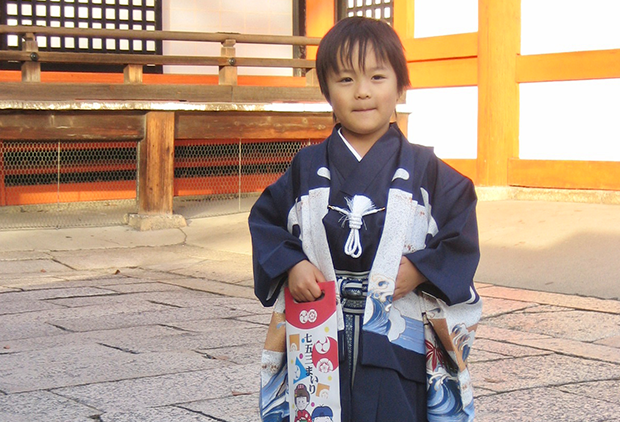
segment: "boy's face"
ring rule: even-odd
[[[358,48],[353,49],[353,67],[341,63],[339,72],[331,72],[326,79],[333,111],[337,119],[341,124],[344,137],[355,147],[364,145],[369,148],[387,131],[399,97],[396,74],[389,62],[378,62],[373,49],[368,47],[365,59],[365,69],[361,69],[358,64]]]

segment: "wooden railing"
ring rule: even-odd
[[[0,61],[21,62],[21,82],[41,82],[41,64],[48,63],[118,65],[124,67],[124,83],[131,86],[124,86],[121,93],[118,87],[89,86],[76,88],[69,86],[59,90],[52,86],[29,86],[6,83],[0,93],[0,100],[18,99],[29,100],[68,100],[77,98],[97,100],[118,99],[203,101],[222,102],[323,101],[317,86],[314,60],[283,58],[237,57],[235,45],[240,44],[317,46],[321,38],[294,36],[259,35],[231,33],[211,33],[163,31],[57,28],[34,26],[16,26],[0,25],[0,35],[13,34],[23,38],[23,51],[9,50],[0,50]],[[196,42],[221,44],[221,56],[187,56],[152,54],[125,54],[39,51],[37,44],[37,35],[64,37],[94,38],[124,40],[151,40]],[[175,83],[167,86],[163,77],[156,90],[142,86],[144,73],[143,68],[150,65],[217,66],[219,70],[216,86],[188,87]],[[305,86],[274,86],[266,87],[238,86],[238,67],[296,68],[297,73],[305,77]]]
[[[317,46],[320,38],[216,33],[81,29],[0,25],[0,35],[15,34],[23,38],[23,51],[0,50],[0,61],[21,62],[21,79],[18,71],[0,72],[0,205],[36,204],[33,192],[39,190],[45,193],[49,186],[28,186],[28,193],[21,197],[15,186],[5,186],[4,178],[29,172],[38,174],[54,172],[95,171],[112,168],[108,163],[82,159],[63,170],[49,165],[34,169],[29,165],[3,163],[2,152],[14,151],[6,148],[30,148],[51,140],[71,150],[87,148],[101,150],[138,143],[136,162],[119,161],[113,170],[137,171],[136,183],[123,182],[120,188],[115,185],[106,199],[120,199],[136,197],[138,213],[143,216],[172,214],[172,199],[182,191],[191,191],[193,195],[203,194],[188,186],[189,179],[175,179],[175,169],[204,168],[214,165],[229,167],[243,160],[226,157],[216,160],[199,157],[188,160],[174,156],[175,147],[190,145],[223,145],[234,139],[234,143],[272,142],[276,145],[287,143],[306,143],[322,139],[330,133],[333,122],[330,110],[303,113],[269,108],[272,103],[300,103],[325,102],[317,83],[313,59],[237,57],[235,45],[242,44]],[[36,40],[38,35],[63,37],[142,40],[182,41],[221,44],[221,55],[195,57],[153,54],[130,54],[39,51]],[[41,70],[43,63],[56,63],[120,65],[114,82],[86,81],[72,82],[77,75]],[[218,66],[218,75],[151,75],[142,70],[149,65]],[[291,76],[251,77],[237,74],[238,67],[292,68]],[[287,165],[291,157],[290,151],[284,151],[275,158],[261,156],[245,160],[256,166]],[[269,173],[251,180],[252,191],[259,191],[277,175]],[[228,193],[226,189],[222,184],[213,192]],[[83,189],[83,183],[69,187],[74,190]],[[51,198],[63,194],[60,189]],[[15,79],[3,78],[8,73]]]

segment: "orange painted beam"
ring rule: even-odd
[[[620,162],[588,161],[537,160],[510,159],[509,164],[509,185],[541,188],[578,189],[620,190]]]
[[[306,35],[309,37],[323,37],[336,21],[336,11],[335,0],[313,0],[306,2]],[[307,59],[315,59],[316,55],[317,47],[307,46]]]
[[[478,183],[483,186],[506,186],[508,182],[508,159],[518,156],[519,122],[519,88],[515,79],[516,69],[516,57],[520,50],[521,0],[479,0],[478,67],[478,172]]]
[[[413,38],[403,39],[403,45],[405,48],[407,61],[433,60],[459,58],[476,57],[478,53],[478,33],[467,33],[460,34],[422,38]]]
[[[1,71],[0,69],[0,82],[20,82],[21,80],[21,72],[19,71]]]
[[[240,188],[242,193],[247,193],[254,192],[259,193],[279,178],[281,175],[280,173],[268,174],[244,175],[240,177],[236,175],[195,178],[179,178],[175,179],[174,192],[174,196],[193,196],[208,195],[231,194],[237,194]]]
[[[411,88],[451,87],[460,86],[473,86],[477,85],[478,77],[477,58],[465,58],[459,59],[413,62],[408,64],[409,73],[411,82]]]
[[[477,163],[476,159],[445,159],[444,162],[462,174],[466,176],[476,183],[477,179]]]
[[[405,40],[414,39],[414,24],[415,0],[393,0],[393,28],[398,34],[404,45]]]
[[[56,185],[9,186],[6,187],[6,205],[22,205],[94,201],[111,200],[132,199],[136,198],[136,181],[106,181],[108,182],[60,184],[60,188]]]
[[[124,83],[124,74],[103,73],[61,72],[53,72],[42,72],[41,77],[41,83],[105,83],[112,84],[116,83],[120,84]],[[167,74],[143,74],[143,84],[168,84],[191,85],[218,85],[218,75]],[[280,76],[247,75],[245,76],[238,76],[238,86],[262,86],[285,87],[306,87],[306,77]],[[18,71],[0,71],[0,82],[21,82],[21,73]]]
[[[517,82],[565,81],[570,80],[620,78],[620,49],[609,50],[589,51],[523,56],[517,56],[517,71],[516,78]]]

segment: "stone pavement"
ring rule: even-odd
[[[141,233],[125,227],[0,232],[0,422],[58,422],[219,421],[234,422],[257,421],[258,362],[271,310],[262,308],[252,293],[250,244],[246,225],[247,213],[238,215],[191,220],[187,228]],[[481,202],[479,208],[483,261],[476,277],[485,310],[471,358],[471,368],[476,393],[477,421],[620,421],[620,303],[618,296],[620,225],[618,206],[513,201]],[[599,229],[606,234],[603,242],[582,243],[583,235],[594,236]],[[586,249],[585,259],[572,251]],[[595,266],[583,265],[593,258]]]

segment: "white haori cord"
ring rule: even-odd
[[[376,208],[372,201],[368,197],[361,195],[356,195],[351,198],[345,198],[349,209],[344,209],[339,207],[328,205],[329,208],[343,214],[341,220],[348,221],[350,232],[344,247],[344,253],[353,258],[361,257],[362,252],[362,247],[360,239],[359,230],[364,224],[363,217],[372,214],[385,210],[385,208]]]

